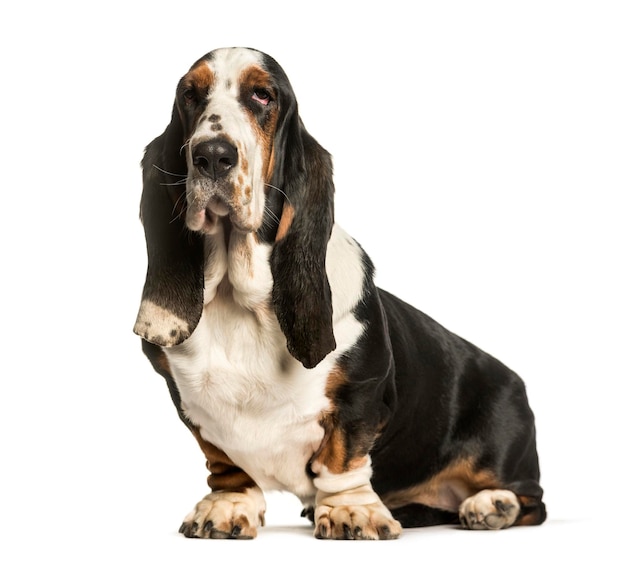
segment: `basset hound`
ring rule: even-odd
[[[302,515],[313,520],[315,537],[342,539],[397,539],[402,528],[455,523],[470,530],[541,524],[546,518],[535,439],[534,419],[522,380],[503,364],[396,297],[374,285],[374,266],[361,246],[334,222],[334,191],[331,157],[304,128],[292,88],[283,69],[270,56],[248,48],[216,49],[198,60],[180,80],[169,126],[146,147],[142,163],[144,184],[140,207],[148,255],[147,275],[134,331],[142,338],[143,349],[156,371],[164,377],[178,412],[206,456],[210,491],[184,519],[179,532],[190,538],[253,538],[263,524],[266,507],[263,491],[282,490],[295,494],[303,504]]]

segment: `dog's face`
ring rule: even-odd
[[[258,52],[246,49],[223,49],[212,52],[209,56],[198,61],[180,81],[177,89],[176,106],[183,126],[185,159],[187,164],[186,199],[187,204],[186,225],[190,230],[210,234],[214,233],[220,217],[228,216],[232,225],[239,230],[249,232],[257,231],[263,223],[266,191],[272,175],[274,142],[281,100],[281,84],[266,68],[263,56]]]

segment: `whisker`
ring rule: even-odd
[[[170,224],[174,222],[176,220],[182,218],[182,216],[184,212],[186,207],[184,203],[179,206],[179,204],[181,200],[187,194],[184,192],[180,194],[178,198],[174,204],[172,211],[173,212],[177,207],[180,207],[180,210],[176,216],[174,216],[170,222]]]
[[[267,218],[276,223],[276,225],[280,224],[280,219],[271,209],[267,208],[263,211],[265,212],[270,216]],[[264,219],[265,221],[265,216]]]
[[[182,145],[179,151],[179,154],[182,155],[185,148],[190,143],[190,139],[189,139]]]
[[[265,183],[265,185],[273,189],[274,189],[283,195],[289,203],[291,205],[292,205],[290,200],[286,192],[276,186],[273,185],[268,183]]]
[[[161,172],[171,176],[177,176],[182,178],[186,178],[187,176],[187,174],[180,174],[169,172],[166,170],[161,168],[155,164],[152,164],[153,167]]]
[[[172,186],[183,185],[186,183],[187,179],[185,176],[184,178],[175,182],[167,183],[161,183],[158,185],[165,186]]]

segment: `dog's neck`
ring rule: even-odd
[[[230,298],[246,309],[255,310],[260,307],[265,308],[270,300],[273,280],[269,264],[269,256],[271,252],[271,245],[259,242],[255,233],[245,233],[236,229],[227,221],[221,221],[215,234],[205,236],[205,273],[204,304],[209,304],[217,295],[221,298]]]

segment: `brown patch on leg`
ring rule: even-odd
[[[312,459],[312,466],[318,463],[327,467],[331,472],[336,473],[342,472],[346,457],[345,444],[345,437],[338,432],[334,432],[334,424],[332,419],[332,415],[326,415],[320,420],[320,424],[324,429],[324,437],[317,452],[314,455]]]
[[[317,451],[311,459],[311,467],[315,472],[315,467],[324,466],[334,474],[338,474],[361,467],[367,463],[367,449],[356,448],[348,446],[348,437],[344,431],[336,423],[332,415],[325,415],[320,422],[324,430],[324,438]]]
[[[324,466],[335,475],[363,467],[368,461],[368,455],[374,440],[374,432],[360,432],[344,425],[335,409],[335,403],[334,398],[342,386],[346,384],[346,377],[341,369],[335,368],[328,376],[325,393],[331,402],[331,408],[323,414],[319,421],[324,431],[324,437],[317,451],[311,459],[311,467],[315,472],[315,467]]]
[[[492,471],[484,469],[476,469],[474,460],[470,458],[457,460],[426,481],[403,490],[391,492],[383,496],[383,502],[391,509],[399,508],[411,504],[420,504],[447,511],[456,512],[464,499],[484,489],[499,489],[503,487]]]
[[[547,516],[545,505],[542,501],[536,498],[527,496],[518,495],[518,499],[520,503],[520,516],[514,525],[517,526],[536,525],[540,525],[546,520]]]
[[[234,464],[224,452],[212,444],[203,439],[198,428],[193,427],[192,431],[202,450],[207,460],[206,464],[207,468],[210,472],[207,482],[212,491],[241,491],[251,487],[257,486],[252,478],[240,468]]]

